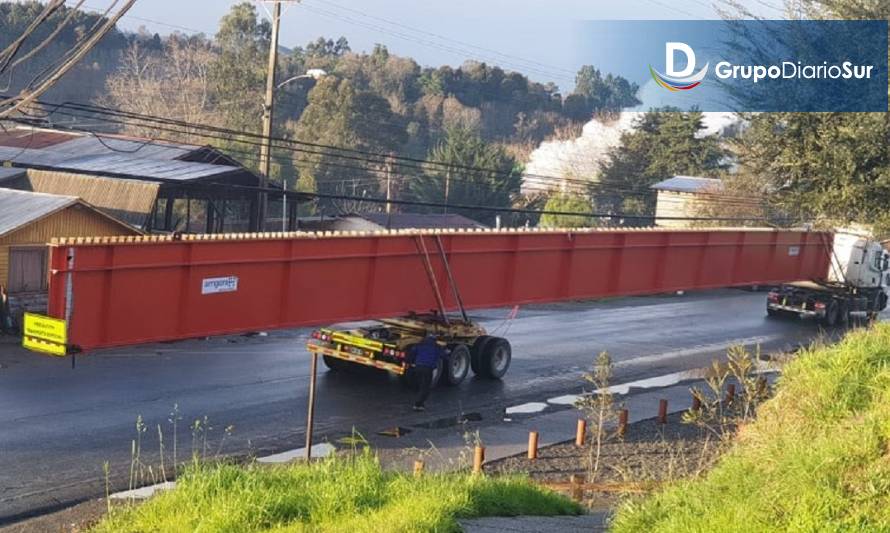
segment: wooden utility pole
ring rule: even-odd
[[[386,183],[386,199],[385,210],[386,214],[391,214],[392,204],[391,206],[392,194],[392,186],[393,160],[393,156],[391,153],[387,158],[385,163]]]
[[[268,179],[271,167],[271,143],[274,109],[274,99],[276,87],[277,62],[282,0],[273,0],[272,23],[272,29],[268,61],[267,80],[263,113],[262,133],[263,137],[260,158],[260,187],[265,189],[268,185]],[[259,191],[258,195],[257,226],[256,231],[264,231],[264,226],[267,213],[267,200],[268,196],[265,191]]]

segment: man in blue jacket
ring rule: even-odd
[[[409,354],[413,360],[414,366],[414,371],[418,384],[418,393],[413,407],[415,411],[425,411],[424,404],[430,393],[434,371],[438,366],[440,361],[444,356],[444,350],[438,345],[435,335],[428,335],[420,342],[411,347]]]

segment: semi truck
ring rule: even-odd
[[[888,298],[887,291],[890,286],[890,255],[882,244],[865,235],[853,233],[836,232],[831,246],[826,245],[826,253],[830,254],[828,271],[823,279],[805,280],[787,283],[775,288],[768,293],[766,309],[769,317],[789,317],[815,319],[828,327],[845,324],[854,316],[860,316],[872,320],[887,306]]]

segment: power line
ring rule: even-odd
[[[570,178],[550,177],[559,185],[574,181],[579,184],[575,189],[588,192],[598,197],[603,196],[607,197],[618,195],[622,197],[636,196],[649,201],[654,197],[655,191],[643,191],[635,187],[622,187],[615,184],[607,184],[583,180],[574,180]],[[273,148],[300,153],[306,153],[337,158],[343,158],[360,163],[376,165],[374,168],[330,162],[325,160],[318,163],[325,167],[342,168],[380,174],[381,161],[303,149],[287,146],[273,145]],[[234,140],[227,136],[202,133],[195,130],[195,125],[190,124],[185,131],[162,126],[152,126],[157,129],[174,133],[178,135],[196,136],[246,144],[256,146],[261,144],[257,141]],[[698,195],[702,197],[718,198],[725,202],[733,202],[739,205],[748,205],[748,198],[719,192],[702,192]],[[56,105],[54,110],[44,116],[44,118],[56,113],[71,117],[96,119],[92,115],[88,117],[59,110],[64,105]],[[521,189],[535,193],[554,192],[552,188],[530,186],[527,182]],[[229,152],[244,154],[241,158],[257,161],[256,153],[229,148]],[[401,164],[397,167],[429,173],[429,169],[421,165],[411,165]],[[316,163],[305,161],[291,161],[295,167],[308,168],[316,168]],[[484,186],[472,180],[453,176],[448,179],[457,183],[461,182],[474,183],[480,187]],[[101,119],[116,125],[133,126],[133,123],[123,120]],[[94,130],[68,125],[68,129],[86,133],[95,134]],[[177,143],[179,140],[154,137],[158,140]],[[141,128],[149,128],[144,124],[136,124]],[[484,172],[490,175],[489,169],[480,169]],[[414,178],[422,176],[401,174]],[[230,135],[238,132],[227,130]],[[470,167],[471,170],[481,170],[475,167]],[[501,172],[502,177],[510,174]]]
[[[440,34],[417,28],[398,22],[377,16],[352,8],[347,7],[327,0],[314,0],[334,7],[360,15],[364,17],[373,19],[417,33],[430,36],[435,38],[491,53],[501,57],[542,67],[546,69],[552,69],[563,72],[574,77],[576,73],[568,69],[550,65],[513,55],[507,54],[488,48],[451,38]]]
[[[654,192],[643,192],[635,188],[624,188],[611,184],[605,184],[583,180],[574,180],[570,178],[548,177],[561,184],[566,181],[579,183],[579,188],[586,189],[597,195],[608,195],[637,196],[648,199],[652,198]],[[380,171],[381,161],[350,156],[341,154],[322,152],[272,144],[273,148],[277,149],[328,157],[341,158],[362,163],[379,165],[375,168],[323,161],[319,164],[336,168],[345,168],[375,173]],[[184,130],[180,130],[162,126],[153,126],[157,129],[183,135],[188,135],[232,141],[229,137],[198,132],[191,128]],[[736,197],[727,194],[702,192],[701,196],[719,197],[726,200],[735,199],[736,203],[747,203],[747,197]],[[398,164],[398,167],[427,172],[431,170],[421,165]],[[81,118],[95,118],[65,112],[57,109],[49,114],[57,113],[66,116]],[[292,162],[296,166],[314,168],[314,162]],[[251,152],[241,151],[245,159],[258,160],[255,154]],[[91,130],[68,125],[68,129],[93,134]],[[473,181],[453,175],[450,180],[456,182],[466,182],[473,183]],[[524,189],[530,189],[536,192],[546,192],[552,190],[538,187],[530,187],[526,185]],[[102,119],[118,125],[134,125],[126,121]],[[235,142],[256,146],[261,144],[257,141],[248,141],[240,140]],[[490,174],[490,169],[481,169],[470,167],[471,171],[479,171]],[[178,142],[174,140],[160,138],[164,141]],[[237,153],[240,152],[229,147],[229,151]],[[146,128],[145,124],[138,124],[139,127]],[[509,174],[501,172],[501,177]],[[419,177],[415,175],[410,177]]]

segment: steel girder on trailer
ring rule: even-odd
[[[607,230],[566,230],[339,232],[166,237],[72,239],[56,241],[51,247],[50,316],[69,319],[69,343],[83,350],[169,340],[395,316],[438,308],[458,309],[460,297],[467,309],[733,286],[776,284],[792,280],[824,277],[832,235],[818,232],[751,229],[666,230],[611,229]],[[439,235],[443,253],[426,253],[427,263],[418,256],[416,236]],[[431,275],[439,289],[437,296],[429,289]]]

